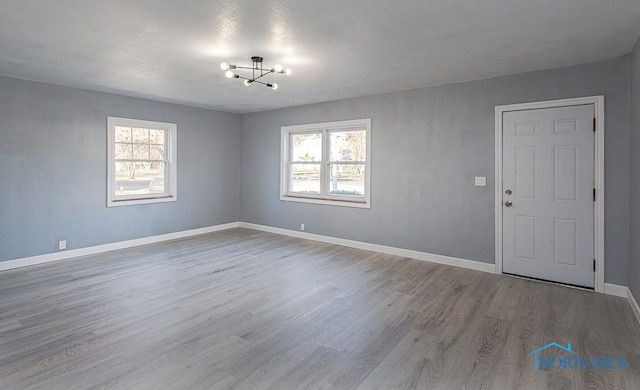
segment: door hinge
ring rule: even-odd
[[[596,132],[596,122],[597,124],[596,119],[594,116],[593,121],[593,131]]]
[[[595,203],[596,199],[596,190],[597,189],[593,188],[593,200]]]
[[[596,259],[594,259],[593,262],[593,270],[595,273],[596,269]]]

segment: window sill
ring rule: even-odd
[[[306,203],[327,205],[336,206],[359,208],[371,208],[369,200],[352,200],[335,199],[317,198],[298,196],[285,195],[281,195],[280,198],[281,201],[288,201]]]
[[[135,205],[146,204],[172,202],[177,200],[176,196],[169,195],[169,196],[156,197],[150,198],[130,199],[108,200],[107,207],[114,207]]]

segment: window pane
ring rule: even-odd
[[[136,162],[115,162],[115,196],[130,195],[140,195],[158,193],[165,193],[164,172],[164,163],[160,162],[156,163]]]
[[[330,164],[329,181],[329,194],[333,195],[363,197],[365,190],[365,164]]]
[[[133,134],[133,142],[136,143],[143,143],[148,144],[149,142],[149,130],[147,129],[133,128],[132,132]]]
[[[320,164],[290,164],[291,172],[290,191],[294,192],[320,194]]]
[[[322,160],[322,133],[315,133],[295,134],[291,134],[291,155],[290,157],[291,161],[310,162],[318,162]]]
[[[115,126],[115,142],[131,142],[132,139],[131,134],[131,129],[132,128],[128,127]]]
[[[150,159],[155,160],[164,160],[164,145],[151,145],[150,150],[151,156],[150,154]]]
[[[358,130],[356,131],[339,131],[330,132],[330,157],[331,161],[366,161],[366,130]]]
[[[115,158],[118,159],[132,159],[132,144],[126,143],[116,143],[115,146]]]
[[[165,138],[164,140],[165,135],[165,131],[163,130],[152,130],[154,129],[150,130],[150,143],[164,145],[165,143]]]
[[[148,187],[149,189],[149,193],[164,193],[166,192],[165,181],[165,177],[163,172],[158,172],[158,174],[152,177]],[[161,167],[165,165],[162,163],[152,163],[154,164],[158,164],[158,167]]]
[[[133,158],[136,159],[149,159],[149,155],[150,149],[148,144],[133,144]]]

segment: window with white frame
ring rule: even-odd
[[[113,117],[108,117],[108,185],[107,207],[126,205],[162,202],[175,201],[177,194],[176,142],[177,124],[169,123]]]
[[[281,153],[281,200],[370,208],[370,165],[371,119],[366,119],[352,120],[281,127],[282,148]]]

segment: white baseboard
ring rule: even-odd
[[[469,269],[490,273],[496,273],[495,265],[464,259],[439,255],[399,248],[351,240],[286,229],[244,222],[239,222],[239,227],[305,239],[366,250],[398,256]],[[604,294],[627,298],[639,322],[640,322],[640,308],[631,291],[628,287],[609,283],[605,283]]]
[[[605,283],[605,294],[626,298],[628,301],[639,323],[640,323],[640,307],[632,292],[630,288],[623,286],[613,284]]]
[[[105,252],[161,242],[205,234],[237,227],[241,224],[237,222],[230,223],[195,229],[159,235],[124,241],[64,251],[0,262],[0,271],[2,271],[29,266],[69,259],[82,256],[97,254]]]
[[[474,270],[490,273],[496,273],[496,265],[476,261],[393,247],[363,242],[274,227],[244,222],[233,222],[225,224],[147,237],[136,239],[53,253],[0,262],[0,271],[47,263],[116,250],[200,235],[239,227],[321,242],[377,252],[381,253]],[[629,287],[606,283],[604,294],[627,298],[640,323],[640,307]]]
[[[638,321],[639,323],[640,321],[640,307],[631,290],[632,289],[627,289],[628,293],[627,297],[630,303]]]
[[[286,229],[243,222],[240,222],[240,227],[245,228],[288,236],[316,241],[382,253],[392,255],[409,258],[458,267],[490,273],[495,273],[495,265],[476,261],[457,258],[417,251],[351,240]]]
[[[608,295],[610,295],[627,298],[628,296],[628,291],[629,291],[628,287],[614,284],[606,283],[605,282],[604,289],[604,293]]]

